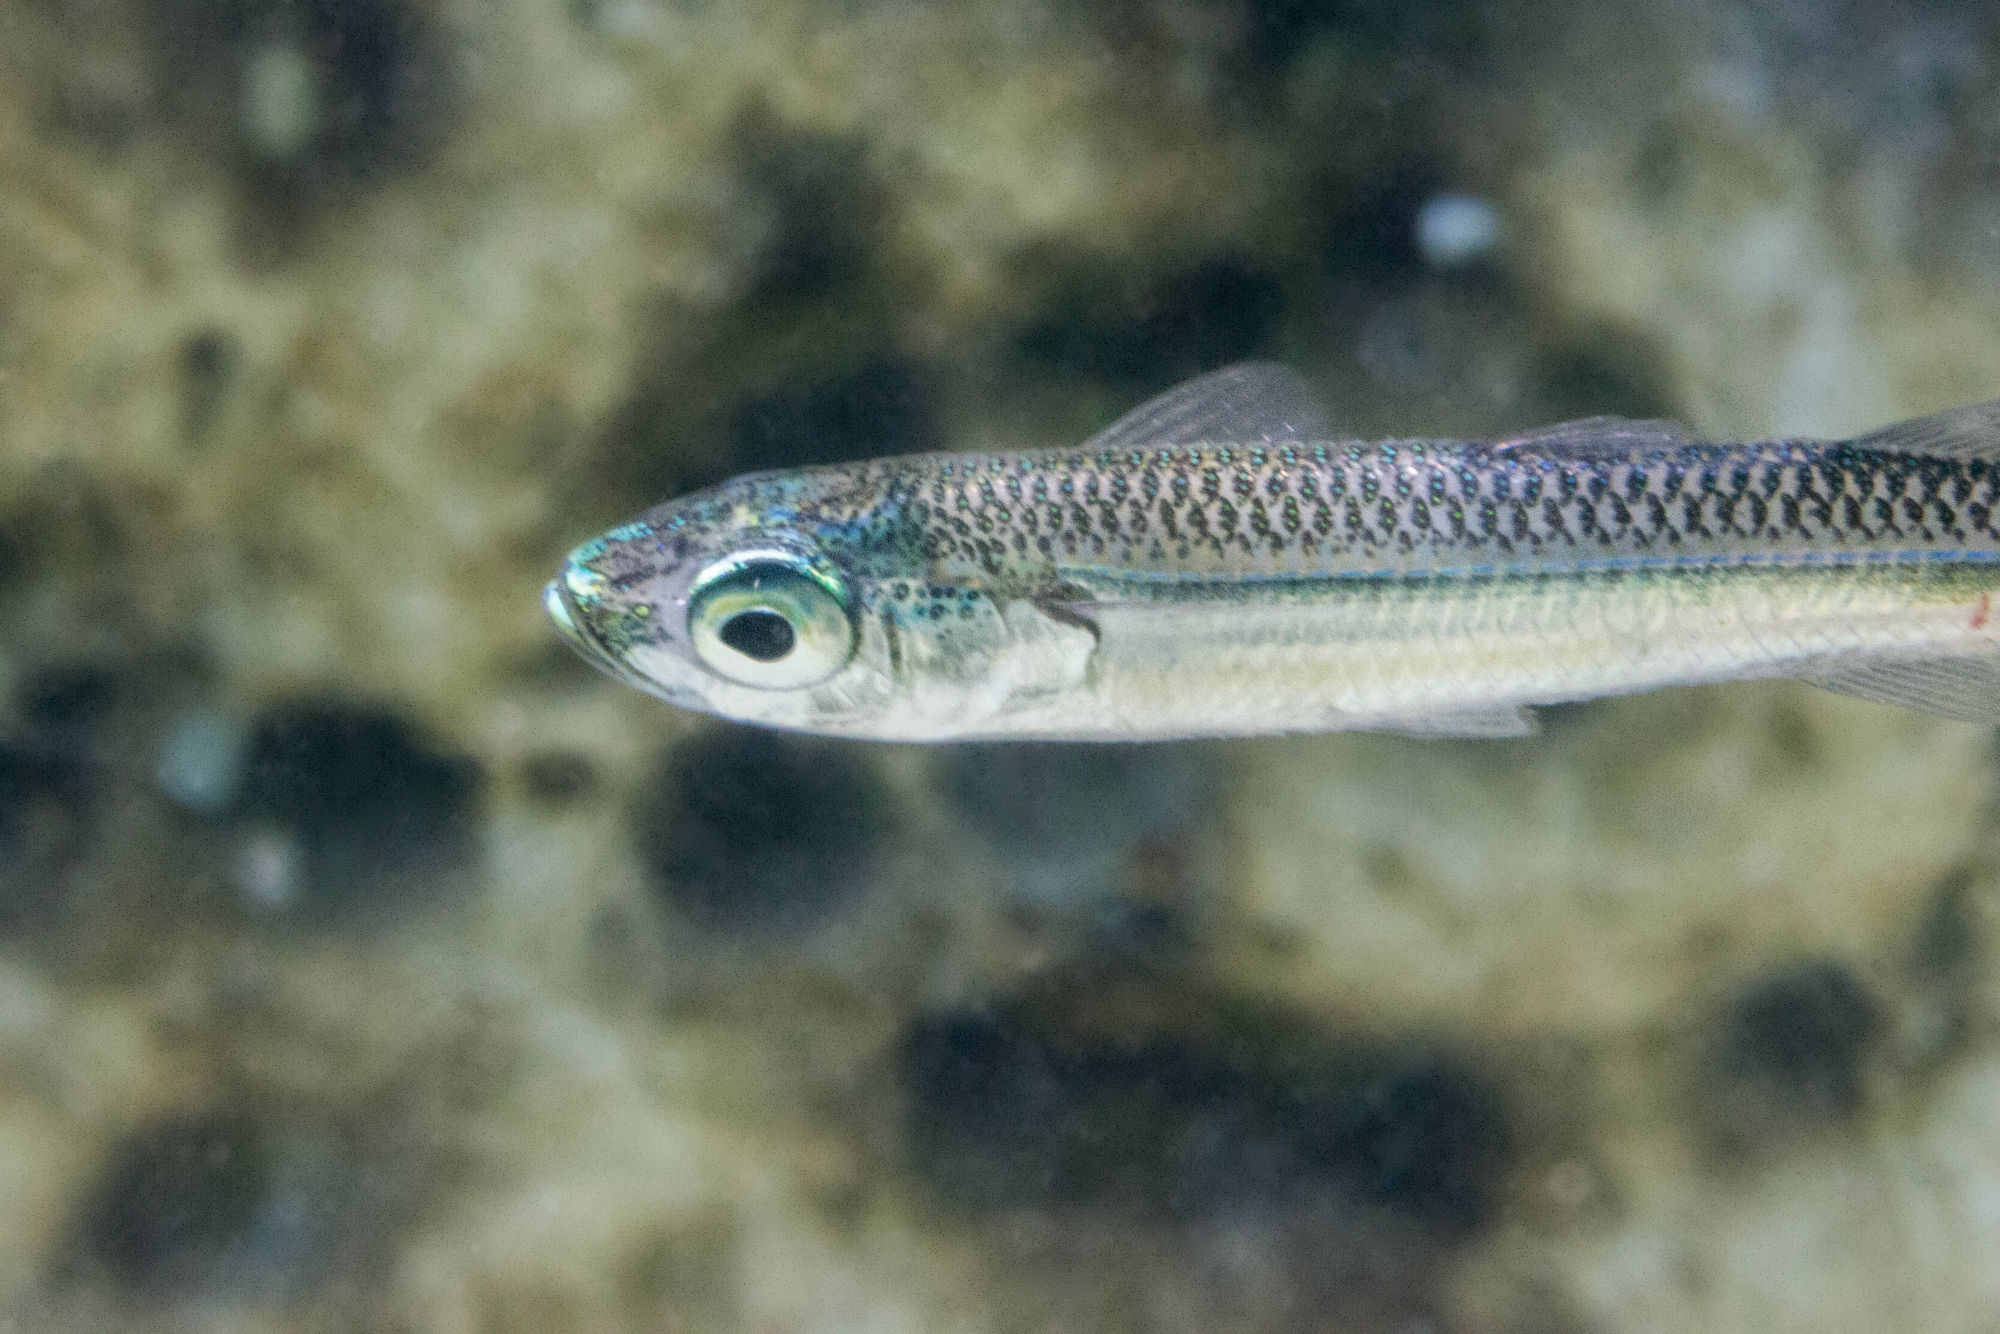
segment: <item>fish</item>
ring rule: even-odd
[[[1594,417],[1494,440],[1350,440],[1331,430],[1303,378],[1282,366],[1257,362],[1214,371],[1144,403],[1076,449],[923,454],[748,475],[664,504],[574,550],[543,596],[562,637],[602,670],[673,705],[742,722],[842,737],[912,742],[1009,739],[1142,740],[1368,730],[1424,736],[1505,737],[1534,731],[1536,707],[1675,686],[1786,677],[1967,722],[2000,720],[2000,401],[1962,408],[1845,439],[1702,443],[1671,421]]]

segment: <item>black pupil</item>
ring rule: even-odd
[[[758,662],[775,662],[787,656],[795,646],[796,636],[790,623],[782,616],[769,610],[754,609],[738,613],[723,623],[718,633],[720,640],[730,648]]]

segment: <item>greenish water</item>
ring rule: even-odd
[[[1246,357],[1297,365],[1355,434],[1492,435],[1595,412],[1678,416],[1705,437],[1843,433],[2000,394],[2000,28],[1971,5],[1152,0],[996,7],[946,0],[611,0],[490,6],[432,0],[0,0],[0,1326],[9,1330],[1072,1331],[1983,1330],[2000,1291],[1991,733],[1781,684],[1687,691],[1554,711],[1536,738],[1431,742],[1363,736],[1138,748],[878,747],[781,737],[675,713],[578,663],[542,619],[539,588],[574,543],[670,495],[747,470],[925,449],[1065,445],[1178,379]]]

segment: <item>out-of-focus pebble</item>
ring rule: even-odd
[[[182,715],[173,725],[160,752],[155,769],[155,779],[162,792],[178,805],[200,814],[215,814],[226,808],[234,798],[242,780],[246,753],[247,731],[237,720],[216,711],[198,710]]]
[[[237,847],[232,865],[232,880],[245,900],[261,908],[273,910],[280,909],[297,900],[303,891],[304,868],[302,852],[297,838],[280,830],[264,829],[249,833]]]
[[[1500,241],[1502,229],[1499,213],[1490,202],[1475,195],[1453,192],[1444,192],[1431,196],[1420,208],[1415,219],[1415,238],[1418,251],[1427,263],[1440,268],[1458,267],[1476,262],[1488,256]]]

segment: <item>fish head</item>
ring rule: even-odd
[[[841,736],[910,740],[1016,732],[1037,701],[1080,675],[1095,636],[1045,616],[1030,599],[1011,594],[1007,579],[943,552],[919,507],[906,505],[893,476],[875,465],[749,476],[665,505],[576,549],[544,593],[545,608],[563,636],[595,666],[674,705],[749,723]]]

